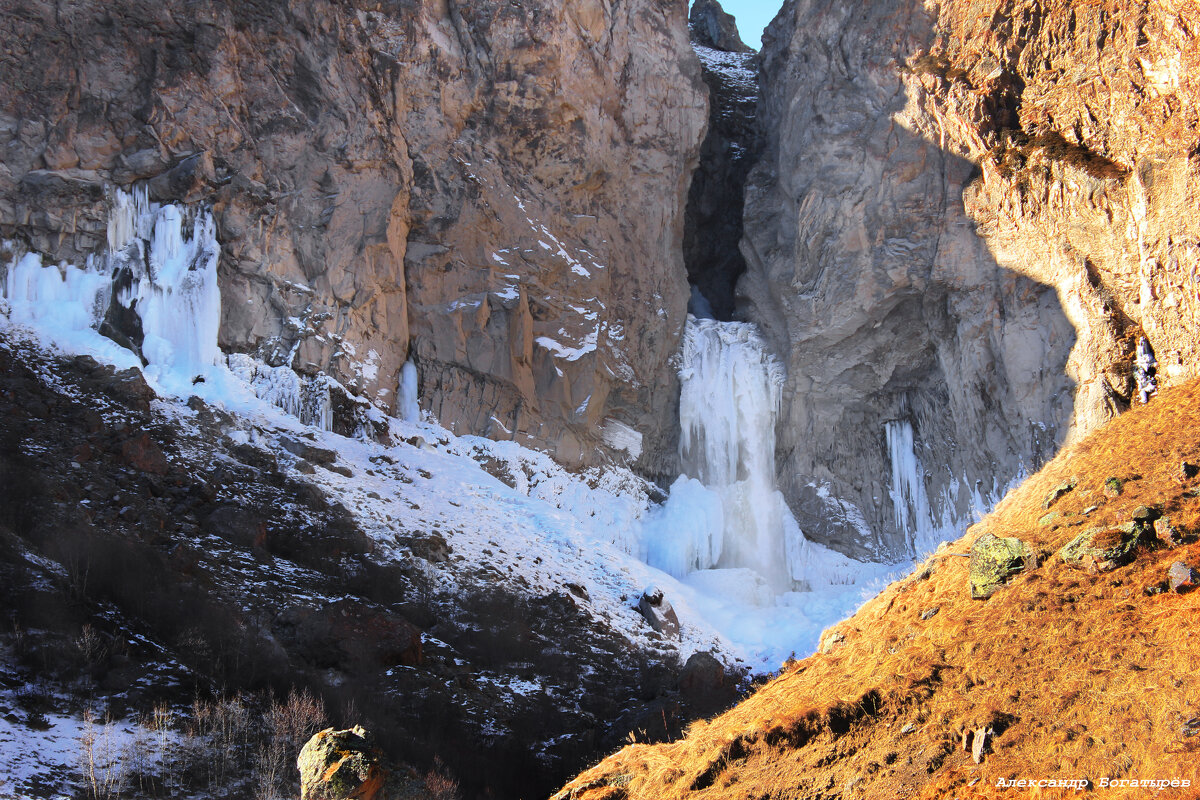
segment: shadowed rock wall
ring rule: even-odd
[[[767,139],[764,154],[749,181],[744,249],[749,271],[738,286],[746,313],[761,325],[789,366],[777,455],[780,480],[806,534],[858,555],[896,554],[905,547],[892,510],[886,422],[911,422],[934,518],[965,516],[976,499],[1052,454],[1059,445],[1127,407],[1132,398],[1131,357],[1138,336],[1145,334],[1158,354],[1163,380],[1174,382],[1196,374],[1199,243],[1196,214],[1198,58],[1194,3],[1016,4],[957,0],[935,7],[905,0],[866,4],[830,0],[789,0],[769,29],[763,51],[764,94],[759,114]],[[823,494],[852,502],[862,510],[872,532],[861,532]]]

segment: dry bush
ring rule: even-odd
[[[459,785],[457,781],[450,777],[443,763],[440,758],[435,757],[433,764],[424,777],[425,788],[428,793],[429,800],[460,800]]]
[[[297,780],[294,766],[300,750],[309,739],[326,725],[327,719],[324,703],[306,689],[299,692],[292,688],[283,704],[272,700],[265,716],[266,730],[256,758],[256,800],[273,800],[293,788]]]
[[[198,698],[193,702],[192,713],[187,732],[192,741],[192,750],[197,753],[208,787],[222,787],[234,779],[249,774],[259,737],[259,718],[253,713],[248,698],[240,693],[225,697],[220,697],[210,700]]]
[[[116,746],[115,724],[107,714],[103,723],[97,727],[94,714],[90,710],[85,713],[80,739],[80,769],[85,778],[87,795],[90,800],[115,800],[123,794],[128,776],[127,766]]]

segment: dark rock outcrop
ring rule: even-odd
[[[757,155],[759,135],[756,125],[758,94],[758,59],[748,48],[722,45],[703,35],[695,20],[701,6],[720,8],[714,3],[698,3],[693,8],[693,43],[701,61],[703,79],[708,88],[710,101],[708,130],[701,148],[699,163],[693,175],[686,208],[683,253],[689,281],[707,301],[715,318],[728,320],[734,317],[736,283],[747,267],[739,247],[743,235],[744,191],[749,171]]]
[[[308,688],[331,709],[356,708],[351,721],[368,726],[390,757],[425,766],[438,754],[467,796],[526,797],[547,795],[553,783],[619,744],[630,728],[614,727],[619,718],[660,720],[665,707],[675,736],[694,718],[703,698],[680,697],[677,650],[639,647],[581,606],[572,593],[536,596],[461,563],[439,531],[411,531],[411,557],[386,557],[341,503],[285,465],[294,457],[281,442],[275,451],[236,442],[225,434],[239,423],[226,412],[193,397],[184,425],[157,402],[145,405],[125,377],[86,358],[59,361],[0,337],[0,603],[7,617],[0,635],[0,672],[19,681],[76,691],[84,674],[89,698],[104,698],[116,714],[144,712],[160,702],[186,707],[202,692],[221,687],[230,693]],[[101,636],[82,663],[75,641],[87,625]],[[156,453],[153,470],[138,469],[129,457]],[[180,794],[206,794],[196,786]],[[530,689],[507,690],[509,681]]]
[[[703,46],[726,52],[743,53],[754,51],[741,40],[734,17],[726,12],[717,0],[697,0],[693,3],[689,18],[689,25],[694,41]]]

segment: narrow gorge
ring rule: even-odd
[[[717,0],[603,0],[599,3],[286,0],[282,2],[0,2],[0,603],[0,797],[320,797],[295,770],[307,738],[327,727],[369,731],[349,738],[371,764],[348,790],[377,800],[528,797],[663,798],[707,791],[720,771],[658,785],[649,761],[602,763],[600,783],[567,781],[605,756],[687,738],[783,668],[830,656],[862,627],[845,620],[873,596],[895,596],[992,509],[1099,431],[1195,380],[1200,334],[1200,34],[1193,0],[1087,3],[785,0],[755,51]],[[626,791],[607,769],[645,781]]]

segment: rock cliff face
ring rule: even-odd
[[[789,376],[779,428],[779,479],[806,534],[861,555],[897,553],[912,545],[916,514],[934,529],[1052,454],[1058,446],[1127,407],[1135,396],[1131,365],[1136,340],[1144,334],[1159,357],[1160,379],[1171,384],[1196,374],[1200,224],[1194,212],[1198,185],[1197,108],[1200,54],[1195,3],[1006,4],[955,0],[935,7],[905,0],[866,4],[832,0],[788,0],[769,30],[764,45],[761,123],[768,140],[748,187],[744,251],[749,268],[739,287],[746,313],[762,326],[787,363]],[[853,511],[829,498],[846,500],[863,510],[868,526],[852,524]],[[899,505],[889,501],[889,491],[903,492]],[[916,443],[906,456],[908,430]]]
[[[221,242],[222,346],[308,373],[325,372],[391,410],[402,364],[411,356],[419,367],[422,401],[447,427],[551,447],[568,464],[673,452],[675,377],[667,362],[676,349],[687,293],[680,251],[683,201],[705,123],[706,97],[687,37],[685,4],[671,0],[594,4],[296,0],[280,3],[83,1],[66,11],[53,2],[5,3],[0,26],[9,45],[0,60],[0,235],[55,260],[79,261],[103,246],[110,187],[148,181],[151,200],[212,204]],[[671,468],[648,457],[641,466],[651,472]]]
[[[689,17],[689,24],[694,40],[702,46],[726,52],[748,53],[754,51],[741,40],[734,16],[725,12],[718,0],[697,0],[693,4]]]
[[[689,281],[709,303],[715,318],[731,320],[735,309],[735,285],[747,266],[738,246],[743,235],[744,191],[749,170],[756,156],[759,136],[756,124],[756,110],[758,98],[757,56],[737,40],[723,39],[724,48],[715,47],[703,24],[705,18],[697,13],[704,9],[710,14],[724,14],[719,5],[714,0],[693,6],[691,27],[694,47],[701,60],[703,79],[709,90],[709,125],[692,178],[686,210],[683,253]]]

